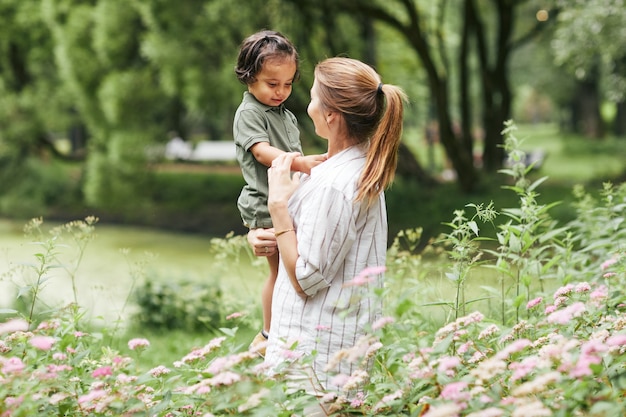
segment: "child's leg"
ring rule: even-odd
[[[271,321],[271,313],[273,292],[278,272],[279,260],[278,252],[273,255],[267,257],[269,266],[269,275],[263,287],[262,292],[263,325],[263,329],[268,335]]]

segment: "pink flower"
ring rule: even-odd
[[[572,284],[568,284],[565,286],[561,287],[555,291],[554,295],[554,299],[556,299],[563,296],[568,296],[574,290],[574,286]]]
[[[512,354],[520,351],[533,344],[529,339],[518,339],[506,347],[496,355],[496,358],[501,359],[505,359],[509,358]]]
[[[154,377],[159,377],[163,375],[169,374],[171,371],[167,367],[160,365],[150,370],[149,373]]]
[[[626,334],[617,334],[612,336],[607,339],[606,344],[609,346],[622,346],[626,345]]]
[[[18,406],[23,402],[24,398],[23,396],[18,396],[20,397],[7,397],[4,399],[4,403],[8,406]]]
[[[538,297],[528,302],[526,308],[529,310],[538,305],[543,301],[543,299],[542,297]]]
[[[360,390],[352,400],[351,399],[350,406],[353,408],[357,408],[361,407],[364,403],[365,396],[362,391],[361,393]]]
[[[537,358],[531,357],[526,357],[520,362],[514,362],[509,365],[509,369],[514,371],[511,377],[511,380],[514,381],[521,379],[527,376],[530,372],[534,370],[538,363]]]
[[[461,364],[461,362],[459,358],[454,356],[449,356],[445,357],[442,357],[439,362],[438,369],[439,372],[447,372],[447,371],[455,368]]]
[[[97,389],[79,397],[78,402],[80,404],[93,401],[106,395],[105,391],[101,389]]]
[[[601,264],[601,270],[603,271],[605,270],[616,263],[617,263],[617,259],[616,258],[612,258],[605,261]]]
[[[2,363],[2,367],[1,369],[3,374],[18,373],[25,369],[25,365],[20,358],[13,357],[6,359],[0,357],[0,363]]]
[[[583,314],[586,310],[585,305],[581,302],[577,302],[572,305],[567,307],[562,310],[556,311],[550,314],[547,319],[549,323],[564,324],[568,324],[572,318],[578,317]]]
[[[343,374],[336,374],[331,380],[331,384],[334,386],[338,387],[342,387],[348,382],[350,378],[349,375]]]
[[[457,351],[460,354],[464,354],[468,352],[470,347],[472,346],[472,341],[468,341],[459,346],[459,347]]]
[[[578,283],[575,288],[575,292],[578,293],[588,292],[592,289],[591,288],[590,284],[586,282],[581,282],[583,283]]]
[[[554,305],[547,305],[545,309],[545,314],[550,314],[556,311],[557,307]]]
[[[241,380],[241,376],[240,375],[230,371],[226,371],[219,374],[207,380],[208,384],[212,386],[218,386],[222,385],[227,386],[232,384]]]
[[[354,279],[345,284],[347,286],[358,286],[365,285],[374,281],[376,275],[380,275],[384,273],[387,267],[382,266],[380,267],[370,267],[366,268],[359,273]]]
[[[402,397],[403,393],[402,390],[398,390],[393,393],[389,394],[385,396],[374,406],[373,411],[377,411],[388,405],[390,402]]]
[[[372,328],[373,330],[377,330],[382,328],[388,324],[392,323],[395,321],[393,317],[382,317],[376,321],[372,324]]]
[[[57,374],[55,373],[66,371],[71,371],[73,368],[71,366],[63,364],[58,365],[54,364],[50,364],[47,366],[48,372]]]
[[[291,360],[296,360],[300,359],[303,355],[303,353],[289,349],[283,349],[281,352],[281,356],[286,359]]]
[[[601,285],[592,292],[591,291],[590,298],[591,300],[598,301],[607,297],[608,295],[608,289],[605,285]]]
[[[13,319],[1,324],[0,325],[0,334],[9,333],[20,331],[24,332],[27,331],[29,326],[27,321],[22,319]]]
[[[92,373],[92,377],[97,378],[104,377],[112,375],[112,368],[109,366],[105,366],[95,369]]]
[[[468,384],[462,381],[457,382],[453,382],[444,386],[440,395],[441,398],[457,402],[461,402],[465,401],[469,399],[471,395],[469,392],[462,392],[467,388]]]
[[[226,320],[231,320],[236,318],[243,317],[244,315],[243,313],[239,312],[236,312],[232,313],[226,317]]]
[[[55,352],[53,355],[53,358],[54,360],[63,361],[67,359],[67,355],[63,353],[59,352]]]
[[[55,342],[55,338],[48,336],[35,336],[30,339],[29,343],[33,346],[41,350],[50,350],[52,346]]]
[[[78,338],[82,337],[86,335],[86,333],[80,331],[76,331],[75,333],[74,331],[74,335],[77,339]]]
[[[129,341],[128,344],[129,349],[134,350],[135,350],[139,348],[144,348],[150,346],[150,342],[146,339],[142,338],[134,338]]]

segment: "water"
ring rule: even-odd
[[[225,277],[223,264],[218,266],[211,253],[211,237],[167,232],[142,228],[96,224],[96,238],[88,243],[80,263],[76,269],[75,265],[80,253],[76,246],[57,245],[61,262],[70,272],[62,268],[54,268],[49,272],[41,294],[42,300],[52,308],[57,308],[74,300],[71,274],[74,273],[79,305],[86,310],[89,319],[115,320],[128,314],[133,305],[126,306],[129,293],[145,279],[166,280],[195,280],[218,283],[226,293],[233,292],[241,299],[248,297],[257,299],[264,276],[263,271],[258,268],[251,274],[245,271],[250,268],[240,265]],[[0,219],[0,308],[10,308],[16,295],[17,288],[33,283],[37,276],[32,267],[40,264],[35,255],[44,249],[24,236],[22,223]]]

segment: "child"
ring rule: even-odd
[[[243,99],[235,114],[233,128],[237,159],[242,171],[246,184],[242,190],[237,202],[244,224],[251,229],[261,228],[270,230],[273,226],[267,207],[268,184],[267,179],[267,169],[276,157],[286,152],[302,152],[296,118],[283,104],[292,92],[292,85],[299,77],[299,59],[297,51],[291,42],[278,32],[265,30],[256,33],[245,39],[241,45],[235,70],[238,79],[247,86],[247,91],[243,95]],[[254,339],[250,347],[263,356],[265,348],[259,345],[267,340],[271,318],[271,305],[274,284],[278,273],[279,255],[275,243],[270,246],[266,246],[264,255],[268,258],[269,274],[262,291],[263,329]],[[297,156],[290,170],[310,173],[311,168],[325,160],[325,155]]]

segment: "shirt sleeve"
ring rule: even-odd
[[[303,291],[310,296],[331,285],[332,280],[343,266],[344,260],[355,241],[354,202],[347,199],[343,193],[331,187],[320,189],[313,195],[309,195],[307,203],[298,225],[298,250],[299,256],[296,263],[296,277]]]
[[[259,142],[269,142],[267,120],[260,112],[253,109],[243,109],[236,120],[234,141],[241,146],[245,151],[249,151],[250,147]]]

